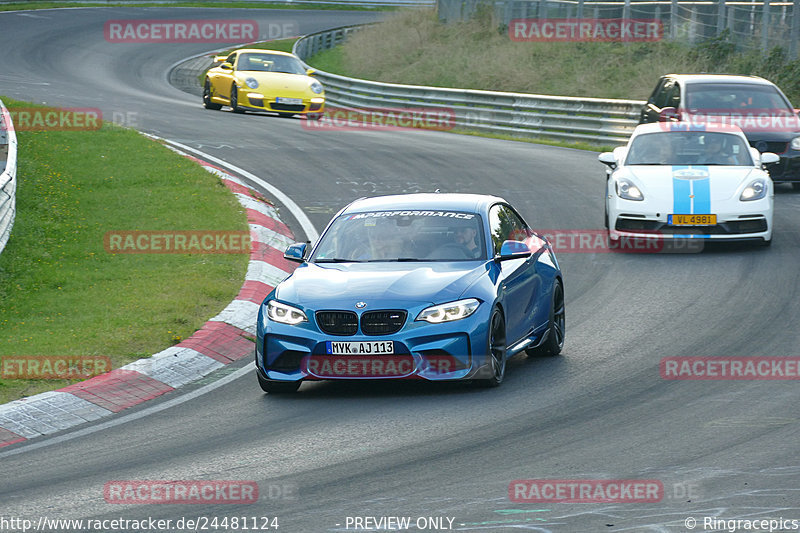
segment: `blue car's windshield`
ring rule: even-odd
[[[474,213],[447,211],[417,210],[411,211],[387,211],[360,213],[343,215],[336,219],[323,236],[310,260],[315,263],[389,261],[465,261],[485,260],[487,256],[485,239],[480,216]]]

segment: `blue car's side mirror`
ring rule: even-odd
[[[287,248],[284,254],[284,258],[287,260],[296,262],[301,263],[305,261],[305,255],[307,247],[307,243],[294,243]]]
[[[494,257],[496,261],[501,261],[524,258],[530,257],[533,253],[529,246],[524,242],[509,240],[502,242],[500,254]]]

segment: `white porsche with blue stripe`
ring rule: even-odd
[[[730,126],[697,125],[685,123],[654,123],[637,126],[626,146],[599,155],[599,160],[608,166],[606,193],[606,224],[612,241],[626,236],[665,239],[712,239],[732,241],[752,241],[766,245],[771,244],[773,215],[773,182],[764,166],[778,162],[779,157],[772,153],[761,153],[750,147],[744,134],[739,128]]]

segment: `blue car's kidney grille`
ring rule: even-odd
[[[380,310],[365,312],[361,317],[361,332],[366,335],[386,335],[398,332],[403,327],[408,313],[404,310]],[[355,335],[358,331],[359,319],[356,313],[349,311],[316,311],[315,316],[320,329],[325,333],[335,335]]]
[[[393,334],[400,330],[405,322],[407,314],[405,310],[388,310],[386,311],[372,311],[364,313],[361,318],[361,326],[362,332],[366,335],[382,335]]]
[[[318,325],[323,332],[334,335],[355,335],[358,329],[358,318],[356,313],[348,311],[317,311],[315,314]]]

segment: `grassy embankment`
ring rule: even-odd
[[[488,17],[448,25],[440,24],[432,10],[411,10],[392,14],[385,23],[364,29],[351,37],[344,45],[314,56],[310,63],[319,70],[360,78],[386,82],[553,95],[632,99],[647,99],[660,75],[675,72],[699,72],[756,75],[762,76],[778,84],[795,105],[800,105],[800,59],[791,62],[780,49],[773,50],[765,57],[757,52],[737,53],[725,34],[719,38],[692,46],[686,44],[663,41],[654,43],[556,43],[514,42]]]
[[[248,230],[243,209],[217,178],[192,162],[133,131],[106,123],[96,131],[18,131],[17,217],[9,243],[0,256],[0,357],[15,355],[110,355],[114,368],[165,349],[190,335],[233,300],[242,284],[248,261],[247,254],[112,254],[105,251],[103,238],[106,232],[130,230]],[[0,380],[0,403],[65,386],[73,381]],[[11,111],[32,105],[2,98]]]
[[[433,10],[399,11],[381,24],[367,28],[353,35],[341,46],[317,54],[307,62],[319,70],[351,77],[393,83],[551,95],[644,100],[648,97],[661,74],[699,72],[756,75],[762,76],[778,84],[796,106],[800,106],[800,60],[790,61],[781,49],[774,49],[765,57],[757,52],[739,53],[725,35],[693,46],[665,41],[653,43],[581,43],[512,42],[489,16],[450,25],[440,24]],[[570,143],[490,134],[489,136],[594,150],[610,148],[581,143]]]

